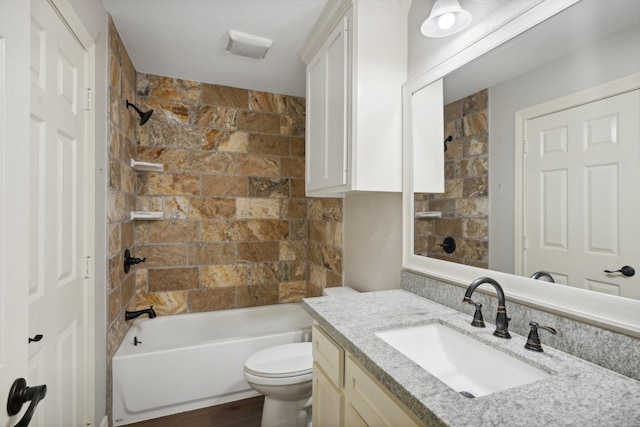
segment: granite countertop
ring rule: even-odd
[[[492,335],[494,329],[490,319],[494,319],[496,313],[484,313],[487,328],[473,328],[470,324],[474,307],[469,307],[470,314],[462,313],[403,290],[391,290],[304,299],[304,305],[315,321],[421,419],[428,425],[478,426],[640,426],[640,382],[544,345],[544,331],[540,332],[544,353],[538,353],[523,349],[527,338],[511,332],[512,339],[500,339]],[[435,322],[445,323],[490,345],[549,373],[548,377],[532,383],[472,399],[460,395],[375,335],[375,332]],[[599,345],[596,341],[584,345]]]

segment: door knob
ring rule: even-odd
[[[28,387],[25,378],[19,378],[14,381],[11,387],[8,397],[7,404],[7,413],[11,416],[18,414],[22,408],[23,404],[28,401],[32,401],[30,405],[22,418],[14,427],[27,427],[30,422],[32,417],[39,402],[46,396],[47,386],[43,385],[31,387]]]
[[[630,277],[635,275],[635,271],[633,267],[629,266],[624,266],[617,270],[613,271],[609,270],[604,270],[605,273],[615,273],[619,272],[623,274],[625,276]]]

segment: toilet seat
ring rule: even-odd
[[[250,382],[266,385],[283,385],[301,383],[312,379],[313,362],[312,353],[312,344],[308,342],[297,343],[280,345],[261,350],[249,357],[245,364],[244,372],[246,379]]]

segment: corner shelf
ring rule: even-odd
[[[130,164],[132,168],[139,171],[160,172],[164,172],[164,164],[160,163],[156,163],[137,161],[132,158]]]
[[[424,211],[422,212],[416,212],[415,215],[415,219],[420,219],[437,218],[441,218],[443,214],[439,211]]]
[[[162,212],[144,211],[131,211],[131,220],[162,220],[164,217],[164,213]]]

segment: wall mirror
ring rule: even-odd
[[[500,281],[514,300],[635,336],[640,336],[640,301],[614,295],[610,288],[599,289],[605,293],[565,286],[562,277],[552,284],[526,278],[516,247],[522,244],[520,218],[524,201],[519,199],[523,190],[517,186],[518,156],[522,148],[517,146],[517,113],[520,121],[536,116],[536,107],[563,98],[568,109],[574,94],[597,90],[609,82],[620,82],[612,91],[626,92],[639,87],[640,59],[636,53],[640,35],[640,5],[634,0],[621,0],[614,10],[599,0],[564,1],[565,11],[552,10],[548,2],[543,2],[405,85],[403,94],[405,112],[405,164],[413,166],[405,169],[403,201],[404,214],[404,267],[465,287],[476,277],[488,275]],[[422,113],[413,109],[413,96],[443,78],[444,131],[438,144],[444,149],[443,141],[452,135],[445,154],[445,194],[431,194],[414,191],[416,171],[419,167],[413,153],[419,151],[413,138],[414,123]],[[458,250],[449,255],[442,245],[446,236],[457,234]],[[415,219],[415,211],[441,214],[440,218]],[[640,270],[632,280],[640,289]]]

